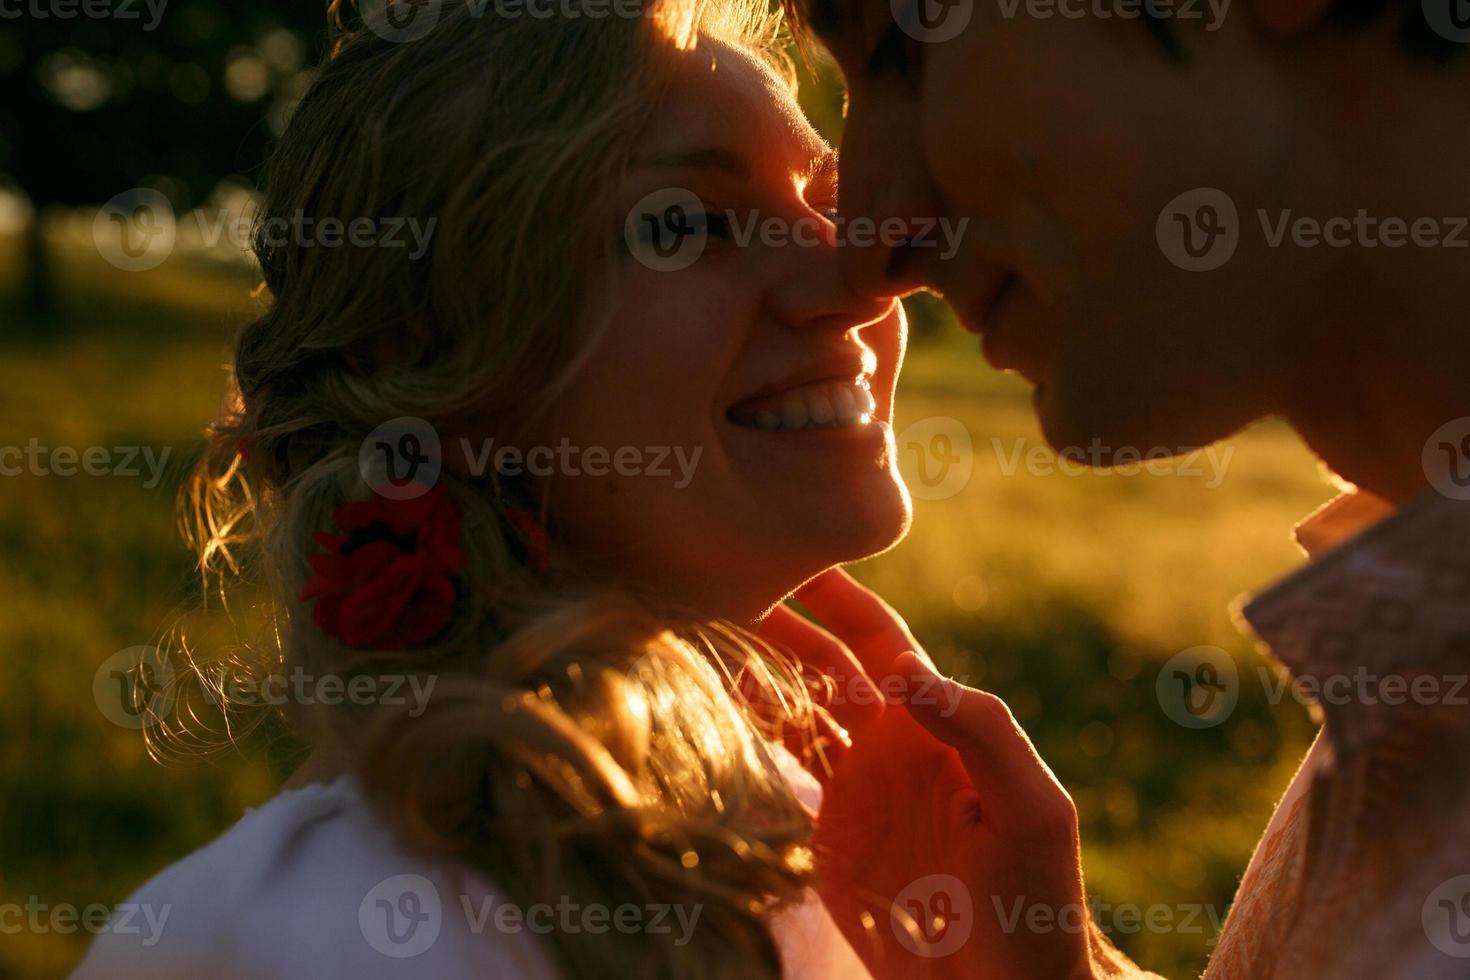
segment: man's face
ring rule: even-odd
[[[841,153],[840,204],[844,218],[897,216],[966,224],[958,254],[944,262],[937,248],[844,248],[845,271],[863,289],[888,293],[926,286],[943,293],[967,327],[982,334],[985,354],[995,367],[1017,371],[1037,385],[1036,406],[1052,445],[1182,449],[1210,442],[1273,410],[1291,352],[1334,312],[1295,299],[1322,272],[1315,259],[1261,248],[1254,209],[1280,200],[1310,207],[1311,197],[1290,180],[1307,165],[1292,134],[1299,96],[1240,23],[1246,11],[1230,11],[1216,32],[1197,24],[1172,24],[1190,52],[1189,64],[1174,62],[1139,21],[1115,18],[1038,17],[1030,0],[948,0],[838,0],[830,22],[816,24],[844,72],[850,99]],[[1171,200],[1195,188],[1219,188],[1231,196],[1245,225],[1234,224],[1241,245],[1230,260],[1215,271],[1186,271],[1174,263],[1183,229],[1159,217]],[[947,19],[969,17],[965,28],[948,41],[918,40],[914,34],[946,33]],[[916,18],[904,4],[927,4]],[[1209,240],[1196,228],[1193,245]]]

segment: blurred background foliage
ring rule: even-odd
[[[198,582],[175,526],[174,499],[219,398],[233,329],[253,311],[256,276],[237,240],[181,241],[163,264],[144,272],[122,272],[101,257],[91,231],[99,204],[136,186],[160,190],[180,214],[198,206],[245,214],[255,173],[324,49],[325,15],[312,2],[173,0],[151,29],[149,8],[136,2],[137,20],[13,16],[0,19],[0,282],[0,446],[143,446],[171,450],[162,483],[148,488],[143,477],[0,476],[0,905],[115,903],[159,868],[207,842],[274,791],[290,761],[268,730],[191,765],[149,760],[139,734],[108,722],[91,696],[94,672],[116,650],[157,641],[182,624],[202,657],[224,654],[242,641],[227,617],[201,614]],[[1203,475],[1064,474],[1011,466],[1016,450],[1046,455],[1023,382],[991,372],[935,299],[910,301],[915,340],[903,382],[896,429],[933,417],[957,420],[971,437],[969,482],[946,500],[918,501],[914,532],[899,548],[856,569],[905,614],[943,667],[1006,698],[1079,804],[1090,889],[1102,903],[1171,908],[1174,927],[1113,933],[1141,964],[1174,978],[1201,971],[1253,844],[1314,732],[1305,708],[1289,697],[1273,704],[1255,672],[1266,664],[1232,624],[1231,601],[1300,562],[1288,527],[1332,492],[1315,464],[1280,423],[1265,422],[1232,439],[1222,481]],[[1161,665],[1177,652],[1206,643],[1226,649],[1242,668],[1240,704],[1220,725],[1195,731],[1173,723],[1154,692]],[[0,977],[59,976],[82,954],[87,935],[25,928],[0,934]],[[824,134],[839,137],[842,93],[830,69],[804,76],[802,103]],[[921,479],[923,440],[900,448],[910,480]],[[1103,925],[1128,925],[1105,910]]]

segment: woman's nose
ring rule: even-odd
[[[823,234],[803,246],[792,245],[776,251],[777,281],[772,294],[777,318],[788,326],[804,329],[852,330],[877,321],[889,314],[895,302],[894,295],[855,289],[844,274],[840,264],[841,249],[829,225]]]

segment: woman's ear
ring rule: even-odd
[[[1297,38],[1317,28],[1325,18],[1334,0],[1249,0],[1250,15],[1254,23],[1271,39],[1286,40]]]

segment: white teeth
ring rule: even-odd
[[[787,396],[781,405],[780,414],[783,428],[795,430],[805,427],[809,419],[808,409],[805,400],[798,395],[793,394]]]
[[[851,388],[844,386],[837,389],[834,394],[834,405],[837,416],[843,419],[850,419],[855,418],[864,413],[858,409],[858,399],[854,397]]]
[[[769,399],[744,403],[730,410],[730,420],[736,424],[765,431],[799,431],[812,428],[833,428],[867,422],[878,406],[865,377],[847,381],[828,381],[793,389]]]
[[[820,425],[832,422],[836,416],[833,405],[826,395],[820,392],[815,392],[808,396],[807,405],[811,420],[815,423]]]

